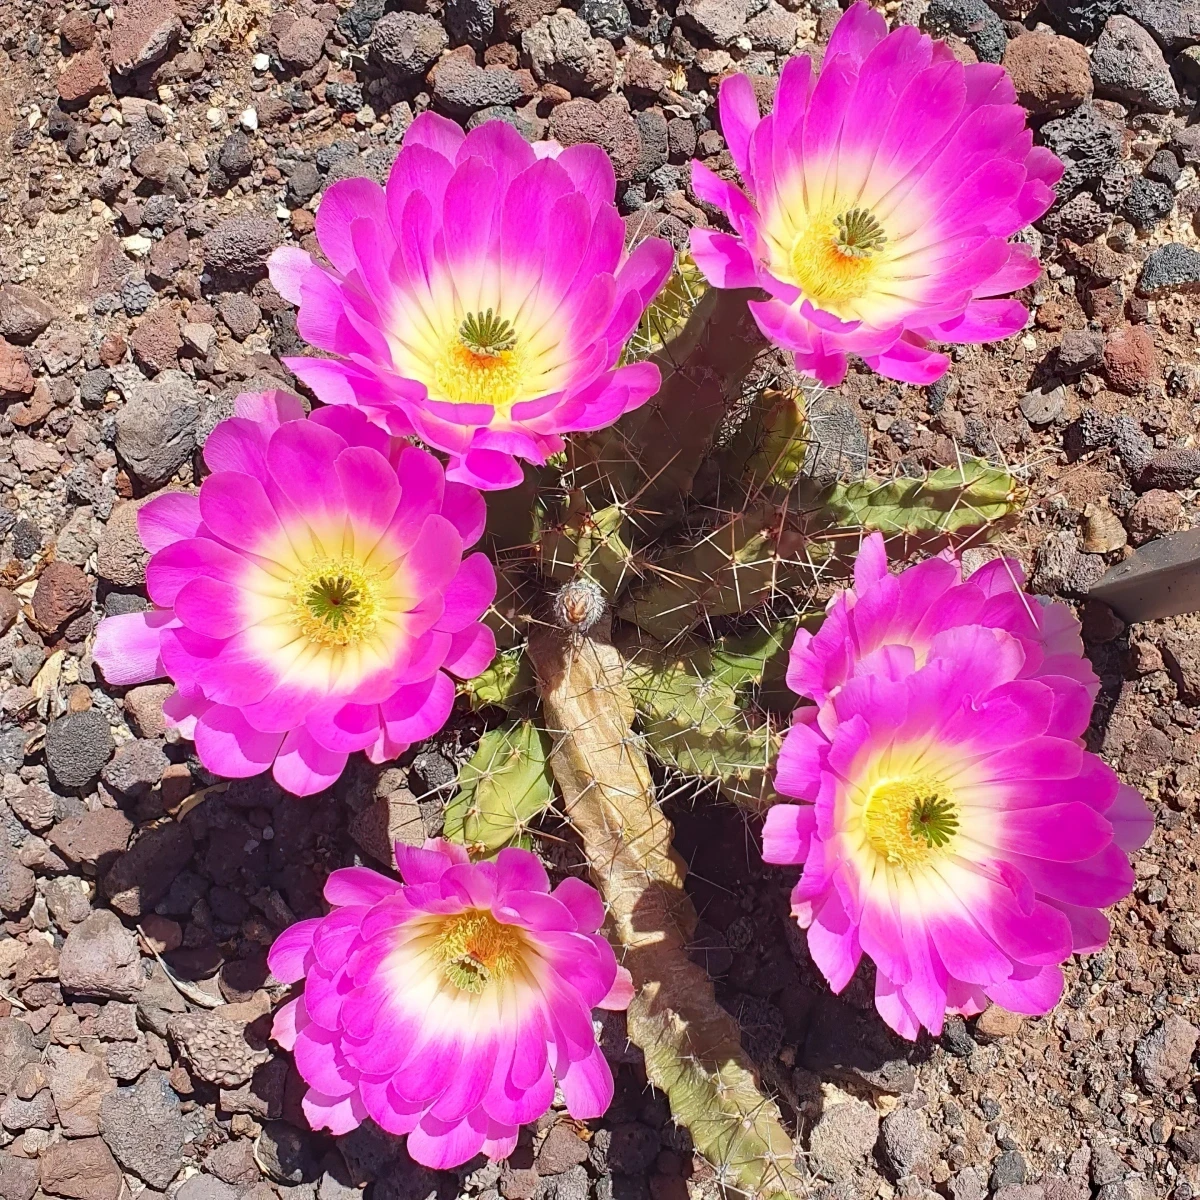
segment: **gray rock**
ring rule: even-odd
[[[0,1153],[0,1195],[6,1200],[31,1200],[37,1190],[39,1181],[39,1169],[37,1159],[20,1158],[7,1153]]]
[[[57,314],[55,309],[34,292],[22,286],[10,283],[0,286],[0,336],[12,343],[19,345],[30,345],[50,324]]]
[[[934,1148],[927,1124],[922,1114],[912,1108],[902,1107],[894,1110],[883,1119],[880,1128],[879,1148],[883,1161],[894,1179],[911,1174],[918,1165],[928,1158]]]
[[[203,242],[204,261],[206,268],[212,275],[231,281],[252,282],[266,275],[268,255],[280,244],[281,236],[278,222],[266,218],[249,215],[240,215],[225,219],[205,235]]]
[[[1143,467],[1137,479],[1137,486],[1141,490],[1161,489],[1167,491],[1181,491],[1191,488],[1200,473],[1200,449],[1173,447],[1155,453]]]
[[[509,106],[521,98],[523,88],[516,73],[503,66],[481,67],[471,58],[454,54],[443,59],[431,73],[434,97],[445,110],[459,116],[467,115],[482,108],[498,106]]]
[[[595,36],[616,41],[629,33],[632,27],[630,14],[624,0],[583,0],[579,8],[579,15],[587,24]]]
[[[163,775],[170,762],[158,743],[142,739],[136,739],[121,746],[102,772],[102,778],[106,786],[121,796],[134,797],[145,795],[162,780]]]
[[[1172,1014],[1136,1043],[1133,1056],[1134,1073],[1141,1086],[1153,1094],[1167,1094],[1183,1087],[1190,1076],[1192,1056],[1200,1039],[1200,1030],[1182,1017]]]
[[[1032,426],[1041,427],[1051,424],[1060,418],[1066,410],[1067,398],[1065,388],[1060,384],[1048,390],[1037,390],[1026,393],[1019,402],[1020,410]]]
[[[873,1106],[866,1102],[852,1097],[847,1097],[839,1103],[826,1106],[810,1135],[810,1164],[816,1174],[835,1183],[849,1180],[874,1147],[879,1131],[879,1116]]]
[[[1160,48],[1151,35],[1140,24],[1128,17],[1116,14],[1107,21],[1092,55],[1091,68],[1096,95],[1125,102],[1154,112],[1170,113],[1179,107],[1182,102]]]
[[[1018,1150],[1005,1150],[993,1162],[989,1178],[989,1187],[995,1192],[1008,1185],[1025,1183],[1027,1167],[1023,1156]]]
[[[661,110],[652,108],[634,113],[634,121],[637,126],[641,147],[641,153],[634,180],[652,179],[656,171],[667,163],[669,153],[667,120]],[[660,192],[673,189],[659,187]],[[678,181],[674,180],[674,186],[678,188]]]
[[[256,1144],[256,1158],[267,1175],[278,1183],[294,1185],[315,1180],[319,1173],[312,1149],[311,1139],[306,1133],[283,1121],[269,1121],[264,1124]]]
[[[111,911],[101,908],[68,933],[61,951],[59,969],[60,982],[64,993],[103,999],[134,1000],[144,985],[138,946],[134,937]]]
[[[446,26],[454,43],[468,43],[481,48],[490,41],[494,27],[494,5],[491,0],[447,0],[444,10]]]
[[[474,129],[490,120],[500,120],[516,129],[526,141],[531,142],[538,140],[538,131],[532,120],[526,115],[506,106],[490,106],[475,112],[467,119],[466,124],[468,130]]]
[[[7,1131],[18,1132],[30,1129],[49,1129],[54,1122],[56,1113],[53,1100],[48,1089],[42,1088],[27,1100],[23,1100],[14,1092],[8,1094],[0,1108],[0,1122]]]
[[[994,11],[982,0],[932,0],[922,20],[922,26],[929,32],[941,35],[954,34],[968,43],[983,62],[1001,63],[1008,40],[1002,23]]]
[[[1104,343],[1102,335],[1088,330],[1067,330],[1063,334],[1055,364],[1056,368],[1061,375],[1073,376],[1099,366],[1102,356]]]
[[[179,1100],[162,1072],[155,1070],[149,1072],[133,1087],[118,1088],[101,1101],[101,1135],[119,1163],[159,1190],[165,1189],[179,1170],[185,1137],[185,1128]]]
[[[12,1089],[23,1066],[40,1061],[41,1053],[34,1045],[33,1033],[28,1025],[14,1018],[0,1018],[0,1093],[9,1093]]]
[[[0,910],[9,916],[16,917],[26,908],[34,896],[36,884],[34,873],[21,862],[15,850],[5,843],[0,843]]]
[[[1136,228],[1143,231],[1151,229],[1170,214],[1175,204],[1175,191],[1170,185],[1142,176],[1137,176],[1133,180],[1128,194],[1121,205],[1121,214]]]
[[[636,1175],[646,1171],[654,1162],[660,1149],[660,1137],[656,1130],[639,1122],[629,1122],[613,1126],[607,1156],[607,1168],[617,1175]]]
[[[1119,0],[1118,9],[1131,17],[1152,34],[1164,51],[1175,53],[1189,46],[1200,42],[1200,7],[1192,0]]]
[[[53,780],[63,787],[71,789],[81,789],[90,786],[113,754],[115,745],[107,719],[98,709],[89,709],[81,712],[69,713],[51,722],[47,728],[45,746],[47,766]]]
[[[577,1165],[546,1181],[548,1185],[546,1200],[587,1200],[590,1186],[590,1181],[586,1168],[581,1165]]]
[[[1046,0],[1045,6],[1050,14],[1051,22],[1058,31],[1081,42],[1089,42],[1095,39],[1108,19],[1117,10],[1118,0]]]
[[[1041,129],[1042,142],[1064,162],[1065,172],[1058,186],[1059,196],[1065,198],[1093,183],[1119,158],[1123,139],[1123,131],[1098,115],[1090,104],[1085,104],[1066,116],[1046,122]]]
[[[615,50],[607,40],[593,37],[588,25],[576,15],[566,10],[560,10],[539,20],[521,36],[522,49],[529,56],[534,76],[539,82],[558,84],[575,95],[594,96],[607,91],[614,83],[617,60]]]
[[[385,13],[376,24],[370,38],[370,52],[375,61],[390,75],[399,80],[411,79],[424,75],[447,47],[450,41],[440,22],[424,14],[401,11]]]
[[[1053,595],[1057,594],[1084,598],[1089,588],[1104,574],[1106,563],[1102,556],[1080,552],[1076,535],[1068,531],[1052,530],[1046,534],[1038,550],[1030,586],[1034,593]]]
[[[1188,293],[1200,291],[1200,252],[1178,243],[1169,243],[1153,250],[1143,265],[1137,284],[1137,290],[1142,296],[1153,297],[1171,292]]]
[[[126,403],[116,417],[116,449],[134,476],[147,488],[164,485],[195,450],[201,406],[200,395],[193,380],[180,371],[168,370],[159,373],[153,382],[140,383],[131,388]]]
[[[1172,151],[1165,149],[1159,149],[1145,168],[1144,175],[1159,182],[1174,186],[1182,173],[1182,168],[1178,159]]]
[[[306,160],[302,160],[292,165],[286,172],[288,180],[288,195],[296,205],[304,205],[321,190],[322,182],[320,172],[315,164]]]
[[[179,1014],[168,1021],[168,1031],[171,1040],[197,1077],[225,1088],[235,1088],[250,1081],[256,1069],[268,1061],[270,1054],[261,1038],[254,1035],[247,1026],[224,1019],[219,1012]]]
[[[854,478],[864,471],[869,455],[869,444],[856,412],[846,404],[828,395],[813,402],[809,408],[809,441],[805,451],[804,473],[819,481]]]
[[[237,1189],[210,1174],[200,1173],[189,1178],[175,1194],[175,1200],[237,1200],[239,1193]]]

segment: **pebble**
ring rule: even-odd
[[[266,275],[266,260],[282,239],[277,221],[252,215],[240,215],[227,218],[204,236],[203,243],[204,260],[208,270],[215,275],[232,281],[251,282]]]
[[[1158,373],[1157,356],[1152,335],[1144,326],[1130,326],[1126,325],[1112,332],[1106,341],[1103,352],[1104,368],[1110,383],[1117,390],[1131,394],[1139,394],[1146,384],[1155,379]]]
[[[46,566],[39,578],[32,602],[35,622],[44,631],[51,634],[90,606],[92,599],[92,583],[79,567],[57,559]]]
[[[15,851],[7,844],[0,842],[0,910],[10,917],[17,917],[28,905],[35,895],[36,881],[34,873],[20,861]]]
[[[450,43],[441,23],[428,15],[401,11],[385,13],[374,26],[369,45],[372,57],[390,75],[401,82],[424,75]]]
[[[134,476],[148,488],[166,484],[196,448],[196,434],[200,413],[200,395],[194,381],[179,370],[162,371],[154,381],[136,384],[128,394],[126,403],[116,416],[116,449]]]
[[[1159,489],[1173,492],[1192,488],[1200,474],[1200,449],[1177,447],[1172,447],[1153,454],[1142,469],[1137,481],[1138,487],[1144,490]]]
[[[1047,121],[1041,128],[1042,143],[1064,162],[1065,172],[1058,186],[1059,197],[1066,197],[1095,182],[1119,158],[1123,142],[1123,130],[1101,117],[1090,104],[1084,104],[1067,115]]]
[[[93,866],[101,863],[105,870],[126,848],[133,831],[133,824],[120,810],[113,808],[100,808],[66,818],[54,827],[47,838],[67,862],[77,865],[86,864]]]
[[[573,1167],[586,1161],[588,1157],[588,1147],[569,1124],[559,1123],[551,1128],[539,1151],[535,1167],[541,1177],[559,1175]]]
[[[47,1147],[40,1160],[40,1179],[42,1189],[49,1194],[75,1200],[119,1200],[124,1184],[120,1169],[104,1141],[97,1137],[64,1140]]]
[[[1135,1044],[1133,1056],[1134,1074],[1140,1085],[1151,1094],[1168,1094],[1184,1087],[1191,1074],[1191,1058],[1200,1039],[1200,1029],[1178,1015],[1171,1014]]]
[[[880,1129],[879,1149],[885,1165],[894,1179],[912,1174],[917,1167],[926,1160],[935,1148],[925,1118],[917,1111],[907,1106],[892,1110],[881,1122]]]
[[[926,31],[942,36],[952,34],[961,38],[974,50],[981,62],[1000,63],[1004,57],[1008,40],[1003,24],[993,10],[982,0],[931,0],[922,20],[922,26]]]
[[[291,67],[304,71],[313,67],[321,60],[326,33],[324,25],[313,17],[295,15],[288,12],[277,40],[278,51],[281,61]]]
[[[1052,424],[1065,414],[1067,403],[1066,389],[1060,384],[1048,390],[1037,390],[1026,393],[1019,402],[1020,410],[1030,424],[1036,427],[1042,427]]]
[[[827,1098],[820,1117],[810,1132],[809,1145],[811,1165],[816,1173],[834,1183],[848,1181],[873,1149],[879,1134],[880,1117],[870,1103],[842,1094],[836,1103],[829,1103]]]
[[[45,747],[46,761],[52,778],[63,787],[74,789],[86,788],[92,784],[113,753],[115,745],[107,719],[95,709],[83,712],[69,713],[51,722],[47,728]]]
[[[617,62],[615,50],[607,40],[593,37],[588,25],[570,10],[561,10],[543,18],[521,35],[522,48],[530,60],[534,76],[539,82],[557,84],[573,94],[588,97],[600,95],[611,87],[615,77]]]
[[[1121,214],[1137,229],[1143,231],[1151,229],[1169,215],[1175,206],[1175,191],[1170,185],[1139,175],[1133,179],[1130,189],[1121,206]]]
[[[45,301],[36,292],[19,285],[10,283],[0,286],[0,335],[9,342],[24,346],[30,345],[46,330],[57,315],[55,308]]]

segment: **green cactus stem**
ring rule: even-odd
[[[641,361],[660,351],[684,329],[691,314],[709,289],[707,281],[687,251],[678,255],[675,267],[664,286],[644,313],[635,332],[627,345],[624,357],[624,362]]]
[[[624,540],[626,518],[623,505],[612,504],[593,512],[584,491],[577,489],[570,493],[561,520],[543,529],[538,543],[542,573],[558,582],[566,582],[581,573],[594,580],[610,596],[615,595],[634,575],[634,559]]]
[[[493,852],[523,837],[531,823],[554,803],[555,792],[548,762],[550,739],[530,720],[516,722],[485,732],[472,758],[459,772],[459,793],[446,805],[444,835],[480,854]]]
[[[549,627],[534,629],[529,642],[548,724],[556,731],[550,762],[563,795],[567,817],[581,837],[595,883],[605,897],[611,931],[622,949],[622,961],[632,974],[635,994],[627,1013],[628,1035],[644,1052],[648,1080],[667,1094],[675,1119],[689,1129],[696,1147],[713,1163],[728,1188],[759,1198],[800,1193],[792,1143],[775,1103],[759,1089],[753,1066],[742,1049],[737,1023],[716,1002],[710,979],[687,955],[698,917],[683,887],[685,867],[671,846],[672,827],[656,804],[647,762],[629,726],[635,712],[618,651],[593,636],[570,641]]]
[[[748,495],[769,488],[786,488],[791,486],[803,470],[808,442],[808,425],[806,417],[806,398],[800,390],[780,391],[765,389],[755,396],[745,417],[722,457],[722,472],[729,479],[739,479]]]
[[[533,672],[523,645],[501,652],[480,675],[462,682],[460,690],[473,710],[496,706],[511,711],[525,710],[534,699],[535,683]]]

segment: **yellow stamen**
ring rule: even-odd
[[[874,786],[864,807],[862,818],[865,835],[872,848],[892,865],[916,866],[925,862],[935,852],[943,849],[951,843],[959,828],[957,807],[942,784],[930,780],[903,778],[882,781]]]
[[[438,937],[436,954],[443,964],[443,970],[448,980],[461,990],[476,994],[483,992],[491,982],[502,980],[519,965],[525,940],[520,928],[499,923],[488,910],[469,909],[447,919]]]
[[[814,304],[824,307],[841,304],[859,299],[870,291],[880,264],[880,254],[887,241],[882,225],[866,208],[852,208],[839,211],[826,210],[813,216],[807,225],[796,234],[790,253],[790,264],[794,282]]]
[[[361,641],[373,634],[381,614],[381,587],[378,577],[355,560],[322,558],[296,576],[292,586],[291,611],[294,622],[304,636],[324,646],[344,646]]]

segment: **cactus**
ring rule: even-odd
[[[533,700],[535,684],[532,670],[523,647],[519,646],[499,654],[483,673],[462,683],[462,691],[471,707],[476,710],[488,707],[499,707],[511,711],[523,708]]]
[[[676,1120],[688,1127],[696,1148],[718,1168],[722,1182],[735,1191],[766,1197],[798,1193],[801,1185],[791,1141],[776,1104],[759,1089],[753,1067],[741,1047],[738,1025],[717,1003],[709,977],[687,955],[698,917],[683,887],[685,867],[671,846],[672,827],[656,804],[647,762],[629,728],[634,709],[619,652],[593,636],[574,643],[547,627],[531,633],[530,648],[549,725],[560,731],[549,759],[562,792],[567,818],[581,836],[594,881],[605,897],[611,930],[623,950],[622,961],[632,974],[635,992],[626,1015],[629,1038],[643,1050],[648,1080],[666,1093]]]
[[[764,390],[756,396],[722,456],[722,475],[737,480],[750,493],[769,488],[788,488],[803,471],[808,444],[805,395],[798,390],[784,391]]]
[[[707,281],[694,262],[689,252],[678,254],[675,269],[653,303],[647,308],[627,346],[624,358],[625,362],[643,360],[660,351],[684,329],[691,314],[709,289]]]
[[[459,793],[446,805],[444,836],[469,847],[474,853],[493,852],[522,838],[531,823],[554,803],[554,785],[548,764],[549,738],[530,720],[516,722],[485,732],[472,758],[459,772]]]
[[[552,580],[564,583],[579,574],[587,575],[611,595],[620,589],[634,570],[632,555],[622,536],[626,521],[623,505],[611,504],[595,512],[591,509],[586,494],[580,489],[569,494],[561,520],[553,526],[544,530],[539,540],[542,572]]]

